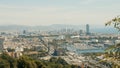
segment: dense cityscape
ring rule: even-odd
[[[86,28],[84,32],[84,30],[74,31],[74,29],[67,29],[67,27],[58,31],[54,30],[55,31],[34,31],[30,32],[29,30],[24,30],[20,33],[21,32],[1,32],[0,37],[0,52],[2,55],[2,52],[6,53],[10,56],[14,58],[18,58],[24,55],[31,57],[35,59],[44,60],[48,61],[49,60],[53,57],[59,58],[59,57],[65,60],[68,64],[73,65],[88,67],[93,68],[97,67],[100,68],[111,68],[113,67],[109,64],[103,65],[105,64],[100,63],[100,61],[105,60],[105,56],[104,54],[106,49],[111,46],[114,45],[118,44],[120,41],[120,35],[116,34],[109,34],[95,33],[91,33],[90,29],[90,25],[88,24],[86,24]],[[119,65],[120,62],[116,61]],[[99,55],[96,55],[97,54]],[[93,64],[95,65],[92,65]]]
[[[119,8],[120,4],[120,0],[0,0],[0,68],[120,68],[120,10]]]

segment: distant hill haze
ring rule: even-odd
[[[86,31],[85,27],[86,29],[85,25],[71,25],[57,24],[52,24],[54,25],[44,26],[32,26],[18,25],[1,25],[0,28],[0,32],[9,31],[16,31],[29,30],[37,30],[44,31],[45,29],[45,31],[49,30],[47,31],[52,30],[54,30],[67,29],[65,28],[70,29],[78,30],[78,31],[82,29],[82,30]],[[104,27],[98,27],[98,28],[95,26],[91,26],[90,24],[90,32],[94,32],[103,33],[118,33],[118,31],[112,27],[108,27],[102,26]]]

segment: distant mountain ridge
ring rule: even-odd
[[[46,30],[53,30],[66,29],[66,28],[69,29],[79,30],[83,29],[81,30],[86,30],[86,29],[85,25],[71,25],[57,24],[52,24],[54,25],[44,26],[32,26],[18,25],[1,25],[0,28],[0,32],[5,31],[16,31],[29,30],[41,30],[39,31]],[[90,27],[90,31],[92,32],[105,33],[118,33],[118,31],[112,27],[104,27],[98,28],[91,26]]]

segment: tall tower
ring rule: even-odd
[[[84,34],[83,30],[80,30],[79,33],[80,37],[83,33]]]
[[[25,30],[23,30],[23,34],[26,34],[28,32]]]
[[[86,24],[86,35],[90,35],[89,26],[89,24]]]

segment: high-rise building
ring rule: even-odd
[[[83,30],[80,30],[79,33],[80,36],[84,34]]]
[[[23,34],[26,34],[28,32],[25,30],[23,30]]]
[[[88,23],[87,25],[86,23],[86,35],[90,35],[90,31],[89,28],[90,28]]]

